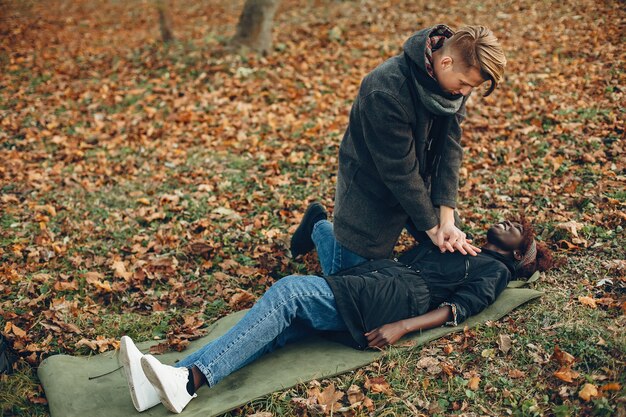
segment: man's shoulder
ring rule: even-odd
[[[404,62],[400,54],[385,61],[365,76],[362,82],[360,92],[361,98],[377,92],[388,94],[396,98],[403,96],[402,90],[405,86],[407,77],[402,69]]]

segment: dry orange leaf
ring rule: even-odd
[[[472,390],[473,391],[477,390],[479,387],[480,381],[481,381],[480,377],[476,376],[472,377],[471,377],[468,383],[468,389]]]
[[[582,304],[594,309],[597,308],[596,300],[594,298],[586,296],[581,296],[577,298]]]
[[[147,206],[151,205],[150,204],[150,200],[144,197],[136,200],[137,202],[137,203]]]
[[[111,284],[107,281],[102,281],[103,275],[97,272],[88,272],[84,274],[87,283],[95,287],[98,292],[103,292],[108,293],[112,292]]]
[[[356,385],[351,385],[347,391],[348,401],[349,399],[350,404],[354,404],[362,401],[365,397],[360,387]]]
[[[590,401],[591,398],[600,396],[599,395],[598,390],[596,386],[592,384],[588,383],[586,383],[580,391],[579,390],[578,396],[585,401]]]
[[[229,301],[229,306],[233,308],[240,308],[245,306],[250,303],[255,299],[254,295],[247,291],[242,289],[237,289],[237,292],[233,295]]]
[[[517,369],[513,369],[508,372],[508,376],[513,379],[522,378],[526,376],[525,372],[522,371]]]
[[[7,332],[7,327],[10,327],[13,334],[21,338],[26,337],[26,331],[25,331],[19,327],[14,324],[10,322],[9,321],[5,327],[5,332]]]
[[[98,347],[95,341],[86,339],[87,338],[83,338],[77,342],[75,346],[77,348],[81,347],[82,346],[86,346],[92,350],[97,350],[97,346]]]
[[[333,383],[328,386],[321,393],[317,395],[318,404],[323,405],[324,411],[328,412],[335,411],[342,407],[342,404],[338,402],[343,398],[344,394],[342,391],[337,391]]]
[[[556,345],[554,349],[554,352],[551,358],[561,365],[572,365],[575,361],[575,357],[568,353],[562,350]]]
[[[622,389],[621,384],[617,383],[607,383],[600,388],[601,391],[619,391]]]
[[[571,369],[569,366],[565,365],[566,366],[563,366],[558,370],[554,373],[554,376],[563,381],[568,383],[572,383],[574,379],[578,378],[580,374],[577,372]]]
[[[373,401],[368,397],[365,397],[363,401],[363,405],[367,408],[369,412],[373,412],[375,408]]]
[[[62,291],[77,290],[78,288],[78,282],[75,280],[69,282],[65,281],[58,281],[54,284],[53,288],[57,291]]]
[[[366,380],[364,386],[367,389],[375,393],[383,393],[388,395],[392,395],[392,391],[388,382],[382,376],[378,376],[380,377],[368,378],[366,376]]]
[[[38,205],[34,207],[34,210],[38,212],[45,212],[49,214],[49,215],[53,217],[56,216],[56,209],[51,205]]]
[[[125,265],[123,261],[114,261],[111,267],[113,269],[115,278],[116,277],[121,278],[127,281],[131,278],[133,274],[132,273],[127,271]]]

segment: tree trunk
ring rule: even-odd
[[[241,13],[237,27],[237,31],[233,39],[233,43],[246,46],[262,54],[266,53],[270,50],[272,42],[272,35],[273,19],[280,0],[246,0],[242,13]]]
[[[172,41],[174,38],[172,28],[172,23],[170,9],[168,0],[156,0],[156,5],[158,13],[159,20],[159,24],[161,35],[162,41],[166,43]]]

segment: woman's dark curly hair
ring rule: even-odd
[[[518,267],[516,273],[518,277],[530,277],[535,271],[546,271],[558,265],[557,264],[550,250],[544,242],[536,241],[534,228],[522,213],[519,218],[518,222],[523,226],[523,238],[520,246],[520,250],[524,256],[532,246],[533,240],[536,244],[536,256],[534,261]]]

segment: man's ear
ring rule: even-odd
[[[514,250],[513,253],[513,257],[517,260],[519,261],[520,260],[523,258],[523,255],[521,251],[519,250]]]
[[[440,63],[442,69],[447,69],[453,66],[453,61],[452,57],[446,55],[441,58]]]

